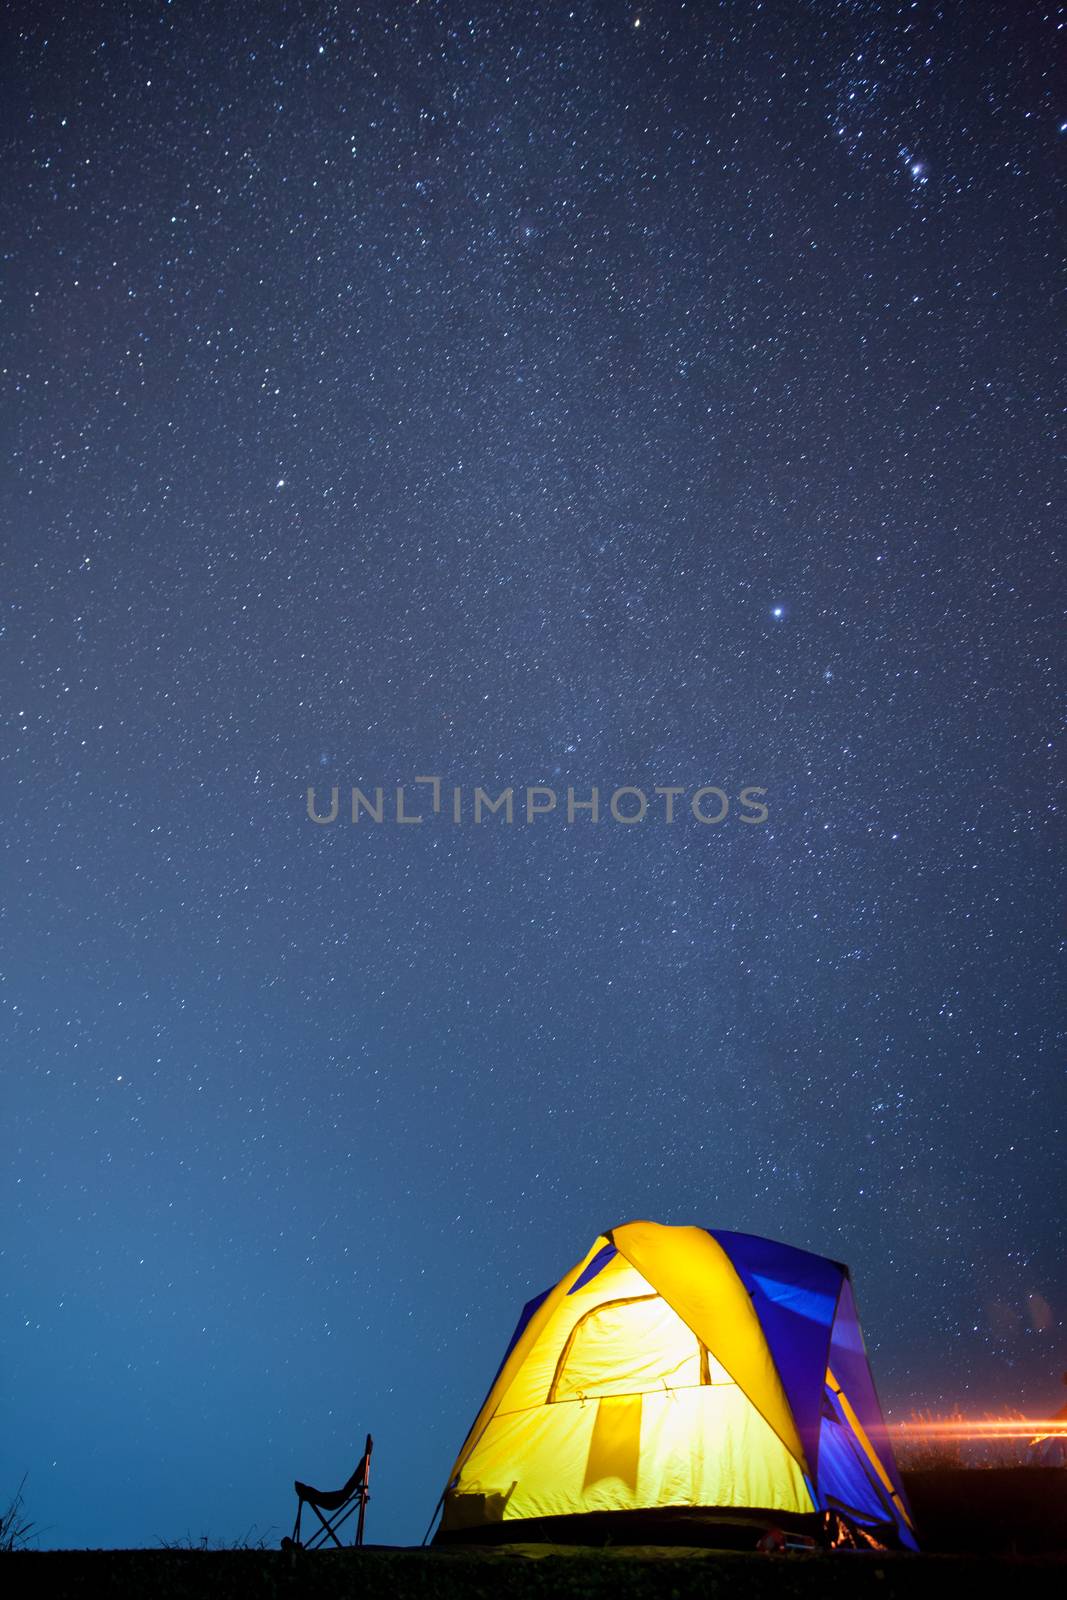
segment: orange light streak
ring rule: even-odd
[[[1045,1418],[1009,1417],[1011,1418],[952,1419],[904,1422],[889,1425],[888,1431],[895,1437],[980,1439],[985,1438],[1067,1438],[1067,1419],[1061,1417]]]

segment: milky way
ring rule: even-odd
[[[377,1442],[368,1538],[418,1540],[525,1298],[560,1278],[605,1227],[640,1217],[764,1233],[850,1263],[882,1399],[891,1412],[1055,1405],[1065,1355],[1056,801],[1059,536],[1057,167],[1067,146],[1052,92],[1064,9],[732,0],[650,6],[107,4],[15,7],[5,77],[3,603],[3,1373],[0,1500],[19,1484],[48,1544],[132,1544],[286,1531],[293,1478],[342,1481],[371,1427]],[[544,815],[452,820],[450,795],[551,788],[560,803]],[[766,790],[766,821],[701,823],[686,798],[702,787]],[[384,820],[309,822],[310,788],[389,797]],[[674,821],[612,817],[615,790],[684,789]],[[396,786],[426,812],[422,824],[395,822]],[[597,786],[606,816],[566,810]]]

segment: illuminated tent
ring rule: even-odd
[[[556,1518],[591,1514],[603,1532],[605,1512],[620,1538],[620,1514],[635,1514],[634,1528],[655,1513],[818,1530],[827,1526],[866,1529],[880,1540],[915,1547],[911,1517],[871,1377],[847,1268],[824,1257],[748,1234],[637,1221],[604,1233],[558,1285],[526,1304],[493,1384],[457,1458],[445,1491],[438,1541],[480,1537],[521,1539]]]

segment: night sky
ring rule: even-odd
[[[560,1278],[604,1228],[639,1217],[763,1233],[850,1263],[881,1397],[891,1412],[1060,1405],[1067,1289],[1061,1246],[1064,1112],[1057,825],[1062,511],[1056,441],[1062,319],[1058,168],[1067,152],[1063,6],[792,0],[652,5],[145,3],[11,6],[3,99],[2,1128],[0,1500],[20,1482],[46,1545],[115,1545],[289,1531],[294,1475],[333,1487],[376,1434],[370,1540],[417,1542],[525,1299]],[[516,790],[516,818],[470,816],[474,788]],[[351,787],[385,788],[383,822],[349,820]],[[648,795],[643,822],[616,822],[608,801],[620,786]],[[689,800],[704,785],[731,801],[722,823],[698,822]],[[766,823],[745,823],[737,796],[765,788]],[[558,809],[524,820],[531,786],[555,789]],[[602,819],[565,812],[599,787]],[[672,824],[656,786],[681,789]]]

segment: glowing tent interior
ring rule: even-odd
[[[636,1221],[604,1233],[558,1285],[526,1304],[494,1382],[463,1444],[444,1491],[438,1541],[523,1537],[549,1519],[669,1513],[746,1523],[869,1531],[864,1536],[916,1548],[911,1516],[871,1377],[847,1267],[828,1259],[749,1234]]]

